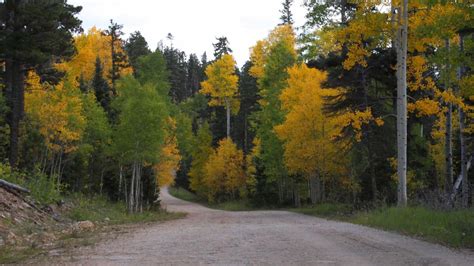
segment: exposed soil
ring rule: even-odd
[[[152,264],[183,265],[210,264],[227,265],[231,264],[298,265],[474,265],[474,253],[464,250],[452,250],[437,244],[433,244],[396,234],[347,223],[326,220],[283,211],[230,212],[210,209],[193,203],[183,201],[170,196],[166,189],[162,189],[162,202],[169,211],[187,212],[188,216],[183,219],[131,229],[126,233],[100,243],[95,246],[79,248],[68,254],[53,252],[46,263],[61,264],[65,263],[87,265],[133,264],[147,265]]]

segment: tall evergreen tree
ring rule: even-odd
[[[103,66],[101,61],[99,57],[96,58],[96,59],[94,76],[92,82],[92,87],[94,91],[97,101],[99,102],[106,112],[110,114],[110,89],[109,85],[105,79],[103,75]]]
[[[214,50],[214,54],[215,60],[220,59],[224,54],[228,54],[232,53],[232,49],[229,46],[229,42],[227,38],[228,37],[223,36],[221,37],[216,38],[217,42],[213,44]]]
[[[294,23],[293,16],[293,15],[291,11],[291,7],[293,3],[293,0],[284,0],[283,4],[282,2],[283,7],[284,8],[280,10],[281,14],[282,14],[280,18],[282,22],[281,24],[286,25],[291,25]]]
[[[200,87],[200,82],[203,81],[201,73],[201,68],[200,63],[198,58],[195,54],[191,54],[189,57],[187,64],[187,83],[186,81],[187,88],[187,92],[191,93],[191,95],[193,95],[199,91]]]
[[[186,54],[182,51],[179,50],[172,47],[165,47],[163,53],[166,60],[166,64],[168,71],[169,75],[170,89],[170,95],[174,103],[178,103],[189,97],[192,93],[188,91],[187,80],[187,65]]]
[[[110,38],[111,55],[112,61],[112,66],[110,76],[112,83],[112,91],[113,95],[117,95],[116,88],[116,82],[120,77],[120,73],[122,69],[128,67],[128,63],[127,60],[126,55],[123,51],[123,42],[121,38],[124,34],[122,31],[123,26],[115,22],[111,18],[110,23],[108,30],[105,32]]]
[[[124,46],[125,50],[127,53],[129,61],[134,70],[134,74],[136,74],[136,70],[139,57],[147,55],[151,53],[150,48],[149,50],[148,44],[145,38],[141,35],[140,31],[136,31],[132,33],[131,33],[130,37],[129,37]]]
[[[73,55],[75,50],[72,44],[72,37],[73,33],[81,31],[81,22],[76,16],[83,8],[67,4],[66,1],[37,1],[15,0],[8,0],[0,2],[0,9],[3,13],[0,17],[0,61],[5,62],[5,90],[6,98],[10,111],[8,117],[8,121],[10,128],[10,136],[9,159],[11,165],[16,166],[18,162],[18,141],[20,133],[19,128],[24,112],[24,97],[25,73],[30,69],[35,68],[41,70],[45,66]]]
[[[240,109],[234,123],[234,139],[239,147],[247,154],[251,149],[252,141],[255,137],[255,133],[251,127],[251,114],[258,110],[258,101],[259,97],[258,94],[257,79],[250,75],[249,71],[252,66],[252,61],[247,61],[242,68],[239,80]]]

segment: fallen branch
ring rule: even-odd
[[[29,190],[20,186],[6,181],[2,179],[0,179],[0,187],[2,187],[10,191],[12,190],[15,191],[29,194],[30,192]]]
[[[16,196],[20,199],[22,200],[30,206],[38,211],[43,214],[46,214],[46,212],[37,206],[32,202],[26,198],[22,195],[19,193],[24,193],[28,194],[32,193],[27,189],[15,184],[6,181],[2,179],[0,179],[0,187],[4,188],[5,189],[9,192]]]

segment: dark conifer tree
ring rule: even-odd
[[[191,96],[191,92],[187,90],[187,62],[185,53],[176,49],[172,47],[165,47],[163,53],[166,60],[167,69],[169,74],[170,90],[170,95],[174,103],[178,103]]]
[[[116,82],[120,77],[120,71],[124,68],[129,66],[127,61],[126,54],[122,51],[124,51],[123,42],[121,38],[124,34],[122,31],[123,25],[116,23],[112,20],[110,20],[110,24],[108,30],[104,32],[111,37],[110,42],[111,49],[112,67],[109,76],[112,82],[112,88],[111,88],[113,95],[116,95]]]
[[[291,7],[293,3],[293,0],[284,0],[283,4],[282,2],[283,8],[284,9],[280,10],[281,14],[282,14],[280,18],[282,21],[282,23],[280,24],[287,25],[291,25],[294,23],[292,11],[291,13]]]
[[[96,59],[94,76],[92,82],[92,87],[94,91],[97,100],[108,114],[110,115],[110,100],[111,102],[110,95],[110,89],[109,85],[106,80],[103,76],[103,66],[101,61],[99,57],[96,58]]]
[[[255,133],[250,126],[251,114],[258,109],[258,102],[257,102],[259,98],[258,93],[257,80],[248,73],[252,65],[251,61],[247,61],[242,68],[239,80],[239,84],[240,106],[239,112],[235,119],[234,126],[234,139],[241,149],[247,154],[251,150],[252,146],[252,140],[254,139]]]
[[[232,49],[229,46],[229,42],[227,38],[228,37],[223,36],[221,37],[216,38],[217,42],[213,44],[214,50],[214,55],[215,59],[219,59],[222,55],[232,53]]]
[[[136,70],[139,57],[147,55],[151,53],[150,48],[149,50],[148,44],[145,38],[141,35],[140,31],[134,31],[136,32],[132,33],[125,44],[125,50],[127,53],[130,64],[133,68],[134,72],[134,74],[136,74]]]
[[[87,81],[85,79],[83,74],[81,73],[80,77],[79,78],[79,87],[82,93],[87,93],[89,90],[89,85]],[[97,68],[97,64],[96,67]],[[97,69],[95,70],[97,71]]]
[[[188,85],[187,92],[192,95],[196,94],[200,89],[200,83],[203,81],[201,73],[202,72],[200,64],[198,57],[194,54],[190,54],[187,64],[187,87]]]
[[[66,1],[39,1],[5,0],[0,3],[0,61],[5,63],[5,92],[7,103],[9,107],[8,123],[10,127],[9,161],[12,166],[17,166],[18,160],[18,141],[20,133],[19,128],[24,112],[24,92],[25,74],[29,69],[36,68],[40,73],[54,62],[71,57],[75,51],[73,44],[73,33],[81,31],[81,22],[76,16],[83,8],[67,4]],[[48,77],[53,74],[47,71]]]

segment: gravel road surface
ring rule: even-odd
[[[210,209],[202,206],[177,199],[169,195],[166,189],[162,189],[162,203],[171,211],[188,212],[187,218],[153,225],[147,225],[119,236],[112,240],[106,240],[94,246],[76,249],[72,254],[51,256],[51,264],[105,265],[163,265],[198,265],[203,264],[226,265],[377,265],[474,265],[474,253],[463,250],[452,250],[442,246],[383,231],[347,223],[326,220],[283,211],[230,212]]]

